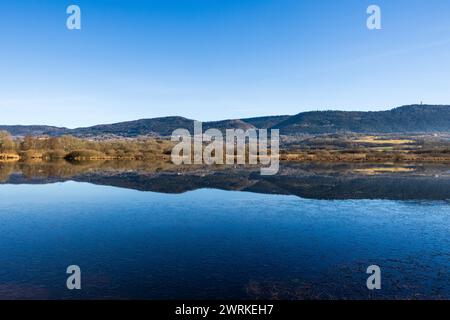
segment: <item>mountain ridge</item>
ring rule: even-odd
[[[279,129],[281,134],[291,136],[311,134],[358,133],[429,133],[450,132],[450,105],[408,105],[381,111],[339,111],[335,110],[302,112],[295,115],[268,116],[203,122],[203,129],[216,128],[223,131],[227,129],[241,129],[245,130],[253,128],[262,129]],[[175,129],[183,128],[193,131],[193,120],[178,116],[171,116],[136,120],[107,124],[101,124],[93,126],[70,129],[62,127],[42,125],[0,125],[0,130],[10,132],[13,136],[38,135],[46,135],[53,136],[70,135],[81,137],[113,136],[131,138],[143,136],[168,137]]]

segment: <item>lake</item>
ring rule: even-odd
[[[241,171],[235,175],[229,172],[211,176],[202,172],[193,174],[177,173],[168,175],[152,173],[146,177],[134,170],[114,172],[92,171],[72,175],[38,174],[26,175],[24,170],[10,170],[0,186],[0,299],[113,299],[332,299],[336,298],[357,299],[444,299],[450,299],[450,206],[447,195],[448,170],[426,169],[413,174],[370,176],[339,174],[329,168],[323,169],[320,174],[310,168],[282,169],[280,177],[261,178],[250,171],[246,177]],[[81,268],[82,290],[66,289],[66,267],[77,264]],[[381,266],[382,290],[368,290],[366,268],[371,265]]]

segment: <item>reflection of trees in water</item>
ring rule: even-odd
[[[0,163],[0,182],[4,182],[8,180],[10,176],[14,171],[14,163],[4,162],[6,163]]]
[[[18,168],[21,173],[26,177],[30,179],[33,178],[69,178],[81,173],[88,171],[100,166],[101,164],[96,162],[92,162],[78,165],[71,164],[63,160],[58,161],[46,162],[41,161],[18,163]]]
[[[168,162],[151,160],[145,161],[107,161],[103,160],[99,161],[75,161],[71,162],[64,160],[48,161],[34,160],[23,162],[0,162],[0,182],[6,182],[14,171],[19,172],[25,177],[29,179],[34,178],[70,178],[82,174],[92,172],[99,172],[130,171],[151,173],[174,168],[174,165]]]
[[[302,198],[317,199],[380,199],[403,200],[443,200],[450,199],[450,173],[446,165],[415,167],[413,172],[377,172],[370,175],[362,174],[368,166],[367,164],[331,164],[327,165],[305,164],[282,164],[278,175],[271,176],[261,176],[258,167],[230,166],[177,166],[165,161],[99,161],[69,162],[61,160],[48,162],[44,161],[32,161],[9,163],[0,163],[0,183],[27,184],[33,179],[33,183],[45,183],[69,180],[146,191],[168,193],[180,193],[205,188],[253,192],[267,194],[275,194],[294,195]],[[18,173],[10,176],[14,172]]]

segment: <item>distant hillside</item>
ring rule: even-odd
[[[10,126],[6,125],[0,125],[0,131],[7,131],[16,136],[35,135],[33,136],[42,135],[50,135],[54,136],[62,134],[70,129],[49,126],[41,125],[14,125]]]
[[[160,117],[162,118],[143,119],[118,123],[98,125],[90,127],[71,129],[37,125],[33,126],[12,126],[0,125],[0,131],[8,131],[14,136],[37,135],[48,135],[52,136],[69,135],[80,137],[106,137],[110,136],[131,137],[146,136],[165,137],[170,136],[175,129],[182,128],[188,129],[192,134],[193,128],[194,120],[181,117]],[[245,130],[253,128],[269,128],[283,120],[287,119],[290,116],[268,116],[257,118],[243,119],[215,121],[203,123],[203,130],[214,128],[224,131],[227,129],[241,129]]]
[[[262,129],[266,129],[271,128],[284,121],[291,117],[292,116],[284,115],[282,116],[269,116],[263,117],[249,118],[243,119],[243,121],[257,128]]]
[[[161,117],[163,118],[143,119],[134,121],[122,122],[113,124],[101,125],[90,127],[73,129],[66,132],[69,134],[82,137],[85,136],[114,135],[126,137],[134,137],[146,135],[159,136],[170,136],[175,129],[180,128],[186,128],[190,130],[193,128],[193,121],[182,117]]]
[[[216,128],[222,130],[234,128],[246,129],[255,128],[273,128],[280,129],[281,134],[288,135],[317,134],[324,134],[350,132],[359,133],[427,133],[450,132],[450,105],[409,105],[386,111],[368,112],[326,111],[303,112],[293,116],[274,116],[207,122],[203,122],[203,129]],[[167,137],[177,128],[185,128],[193,132],[193,120],[180,117],[161,117],[163,118],[143,119],[139,120],[72,129],[44,126],[0,126],[0,130],[8,131],[14,136],[35,135],[47,135],[56,136],[66,134],[82,137],[105,137],[110,136],[133,137],[149,135]]]
[[[288,135],[295,135],[304,133],[315,134],[347,132],[366,133],[406,133],[429,132],[450,132],[450,106],[424,105],[412,105],[396,108],[388,111],[368,112],[358,112],[336,111],[308,112],[300,113],[285,120],[274,126],[274,128],[279,128],[282,133]]]

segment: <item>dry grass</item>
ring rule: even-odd
[[[368,168],[358,169],[352,170],[355,172],[369,175],[373,175],[383,173],[402,173],[415,171],[415,169],[414,168],[400,167],[374,167],[372,168]]]
[[[414,140],[402,139],[382,139],[378,137],[372,136],[368,136],[358,139],[354,140],[351,142],[359,143],[380,144],[384,144],[399,145],[415,143],[415,141]]]

